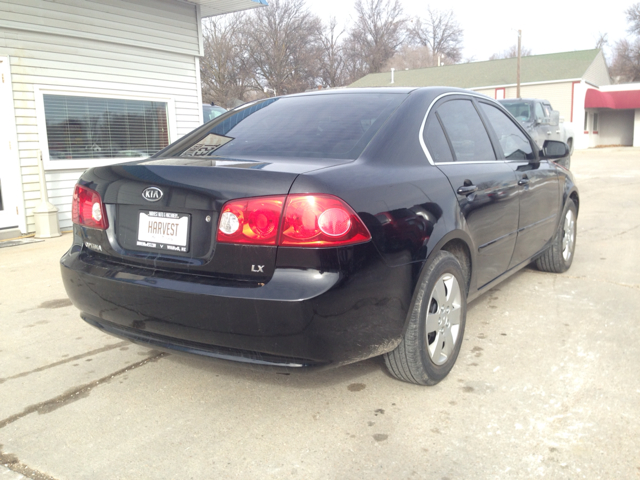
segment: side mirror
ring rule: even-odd
[[[559,111],[552,110],[551,112],[550,119],[550,125],[553,126],[558,126],[560,121],[560,115]]]
[[[568,156],[570,152],[568,145],[564,142],[551,140],[546,140],[543,145],[543,147],[539,154],[540,158],[544,159],[553,160],[563,158]]]

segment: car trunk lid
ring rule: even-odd
[[[226,201],[241,198],[287,194],[294,180],[299,174],[344,163],[351,160],[321,159],[262,159],[258,161],[242,158],[207,157],[158,159],[91,169],[83,174],[80,182],[100,194],[107,213],[109,228],[102,237],[85,229],[86,242],[92,245],[100,245],[100,253],[121,262],[167,270],[207,275],[218,275],[256,279],[271,276],[275,264],[276,246],[264,246],[215,244],[219,213]]]

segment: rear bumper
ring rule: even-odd
[[[158,334],[130,328],[100,319],[82,312],[81,317],[89,324],[111,335],[128,340],[147,347],[169,351],[173,351],[204,356],[225,360],[274,367],[298,368],[303,367],[316,367],[322,365],[307,359],[301,359],[267,354],[243,350],[228,348],[186,340],[174,337],[168,337]]]
[[[411,294],[411,266],[389,268],[379,259],[366,261],[347,271],[330,272],[310,269],[290,268],[277,268],[271,280],[264,284],[226,284],[201,276],[173,273],[119,264],[74,248],[62,257],[61,264],[63,282],[69,296],[85,321],[106,332],[144,345],[250,363],[291,367],[311,367],[334,366],[368,358],[392,350],[400,342]]]

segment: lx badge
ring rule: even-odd
[[[263,271],[264,265],[252,265],[251,271],[253,272],[260,273],[264,273]]]

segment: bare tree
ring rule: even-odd
[[[599,33],[598,35],[598,39],[596,40],[595,49],[604,49],[604,47],[608,45],[608,34],[606,33]]]
[[[628,32],[634,35],[640,35],[640,3],[635,3],[626,10],[625,13],[628,23],[630,24],[628,28]]]
[[[319,75],[321,52],[320,38],[322,29],[321,21],[307,10],[304,0],[271,0],[270,6],[254,10],[251,14],[245,33],[247,55],[252,69],[255,85],[262,88],[266,87],[275,91],[278,95],[301,92],[316,85]]]
[[[640,81],[640,37],[633,39],[623,39],[616,42],[613,49],[610,71],[615,83],[621,83],[636,82]]]
[[[320,37],[320,41],[322,49],[321,72],[322,81],[324,86],[333,87],[343,86],[345,83],[346,70],[345,61],[343,53],[343,47],[340,41],[340,37],[344,34],[344,30],[337,31],[338,27],[335,17],[331,17],[328,25],[324,26]]]
[[[250,90],[251,76],[246,63],[246,55],[243,44],[244,28],[244,14],[238,13],[217,17],[208,18],[203,23],[203,37],[204,55],[200,62],[203,101],[208,102],[212,101],[227,108],[233,107],[236,103],[244,101],[246,93]]]
[[[609,70],[614,83],[623,83],[640,81],[640,3],[635,3],[625,11],[626,18],[629,25],[628,31],[633,38],[624,38],[615,42],[612,48],[610,66]]]
[[[402,45],[397,52],[387,63],[384,70],[389,70],[393,68],[397,70],[407,70],[425,68],[435,66],[437,65],[437,60],[428,46]]]
[[[495,60],[511,58],[516,58],[518,53],[517,50],[517,45],[514,45],[509,48],[501,52],[496,53],[490,56],[488,60]],[[525,47],[521,47],[521,57],[528,56],[532,55],[532,50]]]
[[[395,53],[404,40],[405,34],[405,24],[402,7],[399,0],[356,0],[355,6],[356,12],[355,23],[350,30],[344,46],[348,67],[348,75],[353,82],[365,74],[380,72],[388,61]]]
[[[436,58],[439,57],[448,59],[448,63],[456,63],[460,61],[462,57],[462,47],[463,31],[456,19],[452,10],[441,11],[427,7],[427,15],[426,19],[416,18],[409,29],[409,33],[412,41],[422,46],[429,47]]]

